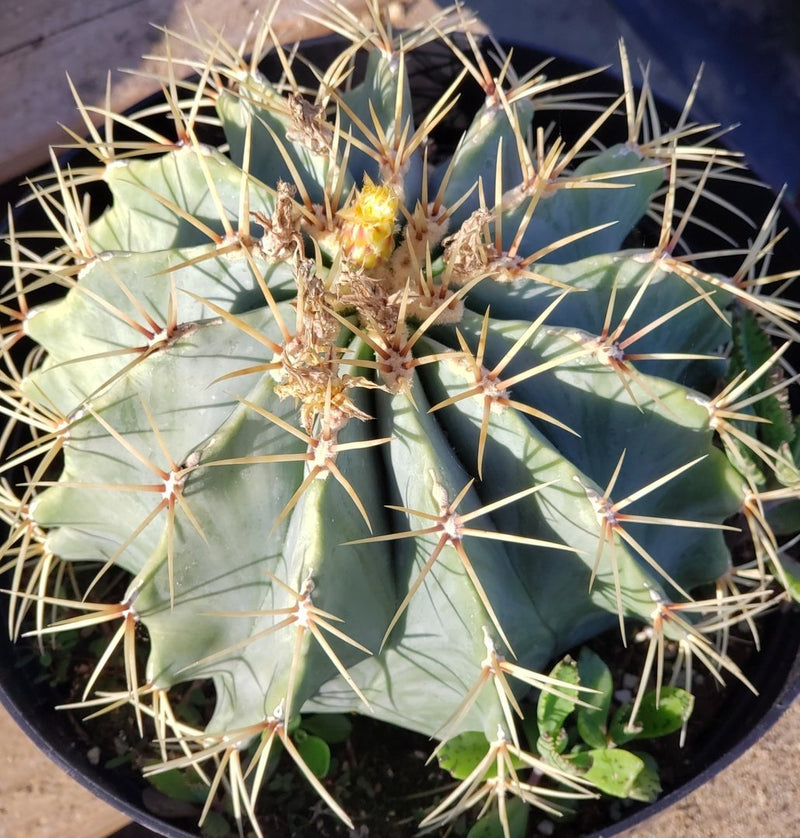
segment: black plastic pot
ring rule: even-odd
[[[41,674],[37,660],[20,667],[17,661],[17,651],[3,632],[0,648],[0,701],[19,726],[40,749],[64,771],[99,798],[120,811],[137,823],[157,834],[181,838],[193,838],[197,833],[191,820],[186,823],[187,831],[176,824],[168,824],[150,810],[145,802],[146,787],[140,775],[129,770],[116,769],[112,771],[92,762],[90,755],[91,744],[86,733],[81,734],[78,718],[69,712],[55,710],[57,699],[53,691],[36,680]]]
[[[743,665],[744,672],[760,692],[756,697],[736,681],[730,684],[716,723],[693,753],[692,764],[684,766],[682,785],[668,790],[657,803],[630,809],[623,821],[600,828],[595,837],[614,835],[660,812],[722,771],[758,740],[783,713],[800,692],[800,609],[787,607],[761,621],[762,650]],[[150,789],[137,773],[124,769],[108,770],[91,762],[88,755],[91,744],[76,716],[53,708],[61,699],[39,680],[40,671],[34,658],[22,664],[19,651],[4,635],[0,639],[0,700],[23,730],[59,766],[95,794],[144,827],[164,836],[187,838],[198,834],[193,819],[165,820],[153,811]],[[460,69],[446,49],[435,48],[412,53],[415,84],[429,93],[432,103]],[[472,95],[462,95],[460,115],[437,132],[436,142],[443,146],[454,143],[483,97],[477,87]],[[775,272],[800,265],[800,227],[790,214],[791,234],[778,248],[771,266]],[[747,187],[747,210],[754,219],[764,218],[775,197],[768,189]],[[308,43],[302,52],[314,62],[325,65],[340,42],[327,39]],[[529,47],[514,45],[514,66],[522,73],[550,56]],[[574,73],[585,68],[564,58],[549,64],[547,72],[552,77]],[[34,204],[20,210],[16,220],[19,229],[38,226]],[[566,135],[575,130],[575,115],[566,111],[558,120],[559,129]],[[749,229],[744,223],[726,216],[734,236],[745,241]],[[0,189],[0,200],[17,198],[19,190],[13,184]],[[730,198],[741,205],[740,184],[728,184]],[[268,74],[280,73],[278,61],[267,60],[262,69]],[[595,78],[582,86],[595,91],[602,83]],[[606,88],[614,90],[617,83],[608,80]],[[0,624],[5,622],[5,614],[0,612]],[[669,122],[669,107],[663,113]]]

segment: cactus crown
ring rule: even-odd
[[[786,408],[788,348],[797,340],[797,308],[782,296],[794,275],[768,273],[778,210],[771,212],[746,249],[720,245],[738,264],[728,275],[709,272],[684,243],[715,183],[743,176],[737,157],[716,146],[715,128],[690,122],[688,106],[675,127],[661,127],[648,86],[636,92],[622,49],[624,90],[588,115],[586,131],[570,144],[548,127],[547,109],[574,102],[567,91],[579,77],[549,80],[540,68],[518,67],[496,44],[483,53],[457,6],[410,32],[395,33],[373,0],[369,25],[333,2],[319,2],[313,16],[345,39],[342,51],[327,67],[313,68],[316,88],[301,84],[302,50],[284,50],[265,21],[250,59],[219,36],[197,42],[196,78],[178,81],[185,68],[167,59],[163,79],[174,138],[106,108],[104,133],[86,117],[91,168],[56,167],[53,179],[32,186],[60,241],[40,256],[23,234],[11,234],[13,278],[4,296],[3,411],[7,418],[2,511],[11,531],[2,551],[11,582],[9,628],[17,636],[31,614],[39,637],[102,622],[116,628],[86,687],[86,706],[132,705],[138,717],[153,716],[162,758],[149,772],[185,767],[208,773],[209,806],[224,779],[238,816],[260,833],[257,798],[278,741],[344,823],[352,821],[306,764],[289,731],[300,712],[365,712],[445,742],[476,731],[486,738],[474,770],[422,825],[436,828],[483,799],[496,802],[507,835],[506,796],[552,811],[565,796],[590,797],[595,788],[581,761],[525,740],[520,722],[531,689],[586,704],[592,690],[547,672],[557,657],[609,627],[650,626],[650,647],[627,729],[634,730],[652,673],[661,688],[665,643],[674,644],[681,662],[747,680],[714,640],[779,599],[773,581],[796,593],[796,576],[767,508],[788,510],[797,496],[796,432]],[[407,66],[431,48],[456,55],[460,69],[420,114]],[[194,727],[174,714],[169,691],[197,679],[212,679],[217,705],[205,728]],[[479,86],[483,103],[451,151],[433,141],[468,85]],[[88,698],[112,654],[125,660],[126,689]],[[752,563],[734,567],[724,534],[743,526],[752,539]],[[113,201],[90,221],[81,195],[94,181],[106,184]],[[123,599],[103,601],[112,567],[129,574]],[[258,69],[268,51],[279,58],[283,78],[269,81]],[[59,300],[31,307],[29,300],[47,285],[64,290]],[[532,787],[517,776],[524,765],[552,780]],[[224,129],[223,144],[199,140],[209,121]],[[617,123],[622,141],[600,144],[596,133]],[[648,216],[656,233],[651,242],[636,224]],[[114,138],[120,127],[134,132],[134,141]],[[145,670],[135,653],[147,637]]]

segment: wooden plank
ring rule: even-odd
[[[3,744],[0,760],[0,835],[9,838],[13,836],[75,838],[103,838],[122,828],[128,821],[125,815],[100,800],[64,773],[31,743],[0,705],[0,740]]]
[[[50,0],[27,0],[23,3],[16,0],[4,0],[0,5],[0,57],[23,47],[41,43],[63,31],[80,27],[88,21],[108,14],[122,6],[140,4],[143,0],[93,0],[84,3],[72,2],[55,3]]]
[[[104,0],[97,6],[73,0],[65,3],[67,25],[51,32],[52,23],[44,20],[43,0],[33,0],[35,14],[23,21],[19,15],[4,14],[0,22],[10,28],[3,41],[11,47],[0,54],[0,112],[3,116],[3,141],[0,153],[0,182],[9,181],[47,161],[47,146],[66,140],[60,124],[85,133],[66,79],[68,74],[86,104],[103,105],[107,71],[113,70],[111,77],[113,88],[112,105],[121,110],[149,95],[157,86],[152,80],[121,72],[117,68],[126,68],[145,74],[157,71],[157,61],[140,59],[143,54],[163,54],[165,37],[160,29],[147,25],[148,21],[178,33],[192,34],[190,15],[182,1],[173,5],[162,0],[139,0],[115,3]],[[238,45],[256,15],[265,9],[264,0],[195,0],[191,6],[191,19],[223,32],[228,40]],[[320,34],[320,27],[298,18],[296,4],[283,3],[276,14],[276,27],[286,41]],[[189,50],[176,41],[171,47],[176,56],[189,54]],[[91,6],[94,14],[82,17],[75,10]]]

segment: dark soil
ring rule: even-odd
[[[346,836],[379,836],[383,838],[403,838],[416,834],[418,822],[455,783],[449,774],[439,769],[435,761],[426,763],[433,746],[429,738],[360,716],[352,716],[353,732],[347,741],[331,747],[333,763],[324,784],[357,825],[355,834],[338,821],[284,753],[265,782],[259,819],[263,832],[271,838]],[[678,734],[636,744],[656,759],[665,793],[682,785],[717,757],[707,742],[730,712],[730,704],[747,692],[733,686],[723,691],[709,674],[701,670],[694,677],[695,709],[689,724],[685,747],[680,747]],[[157,756],[151,729],[141,741],[131,708],[124,708],[87,722],[80,721],[83,714],[68,710],[76,739],[93,761],[124,774],[137,773]],[[53,656],[48,675],[54,693],[53,703],[78,701],[98,653],[114,628],[100,627],[69,638],[67,657]],[[557,821],[544,813],[530,812],[529,835],[552,834],[564,838],[586,835],[609,826],[643,805],[607,797]],[[618,688],[626,675],[641,672],[647,642],[631,642],[624,648],[615,629],[595,639],[590,645],[610,666]],[[157,815],[177,817],[177,827],[194,833],[202,803],[171,801],[144,782],[143,804]],[[198,724],[213,711],[213,688],[193,683],[171,694],[175,710]],[[209,838],[237,834],[226,797],[219,794],[209,819]],[[729,653],[746,672],[750,661],[758,660],[752,639],[740,633],[730,640]],[[109,667],[97,689],[122,689],[124,673]],[[463,817],[439,835],[466,836],[472,822]],[[765,640],[769,641],[770,625],[781,615],[765,620]],[[139,643],[144,658],[147,643]]]

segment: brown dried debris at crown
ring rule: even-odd
[[[286,130],[286,139],[300,144],[315,154],[326,155],[330,152],[334,135],[333,130],[325,118],[325,107],[321,104],[313,104],[299,94],[290,93],[288,97],[289,114],[292,122],[292,126]]]

